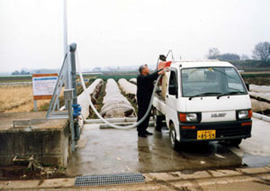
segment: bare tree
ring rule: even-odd
[[[218,48],[210,48],[208,52],[208,55],[206,57],[209,59],[217,59],[220,54],[220,50],[219,52]]]
[[[256,45],[255,46],[254,50],[253,51],[253,59],[258,60],[265,61],[263,62],[270,61],[270,43],[268,42],[261,42]]]

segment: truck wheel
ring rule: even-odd
[[[228,143],[233,146],[237,146],[235,147],[239,146],[239,145],[242,141],[241,137],[240,139],[234,139],[228,140]]]
[[[170,132],[169,134],[170,138],[170,142],[171,146],[174,150],[178,150],[180,145],[179,141],[176,139],[176,133],[175,128],[173,122],[170,126]]]

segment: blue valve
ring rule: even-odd
[[[81,113],[81,108],[79,104],[74,104],[72,105],[73,109],[73,117],[75,117],[75,118],[79,116],[81,114],[80,111]]]

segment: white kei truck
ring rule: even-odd
[[[248,92],[248,86],[244,82],[236,68],[231,64],[227,62],[215,60],[206,60],[204,61],[174,61],[170,63],[170,70],[166,72],[162,78],[161,92],[156,92],[153,102],[153,108],[152,112],[154,116],[156,129],[160,131],[163,121],[165,120],[170,133],[169,134],[172,148],[178,149],[182,142],[203,142],[207,143],[210,141],[225,141],[235,146],[239,145],[243,139],[251,137],[252,119],[251,121],[252,114],[250,98]]]

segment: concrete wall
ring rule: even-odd
[[[14,164],[12,160],[15,156],[26,158],[29,156],[34,155],[34,159],[35,159],[42,164],[45,165],[67,166],[67,163],[69,155],[69,128],[67,120],[59,119],[61,120],[44,120],[36,124],[31,124],[32,128],[26,127],[20,127],[16,128],[12,127],[0,131],[0,166],[9,166]]]

